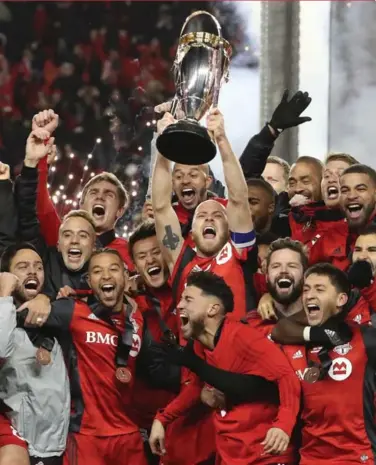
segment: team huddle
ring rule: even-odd
[[[212,108],[207,118],[207,129],[219,149],[226,189],[214,179],[209,166],[173,164],[156,151],[153,139],[151,198],[145,201],[141,221],[127,241],[115,234],[115,224],[123,215],[129,203],[128,193],[115,175],[105,172],[91,178],[82,190],[79,207],[60,220],[47,189],[48,169],[56,154],[53,134],[59,118],[51,109],[36,114],[27,142],[21,174],[12,183],[9,166],[0,163],[0,447],[0,465],[322,465],[375,464],[376,458],[375,392],[376,340],[373,311],[376,306],[376,172],[346,153],[330,153],[324,163],[303,155],[290,167],[287,162],[271,155],[275,140],[284,131],[311,120],[301,115],[311,102],[308,93],[298,92],[289,99],[287,91],[263,130],[251,139],[239,160],[232,151],[221,112]],[[155,136],[176,121],[164,104]]]

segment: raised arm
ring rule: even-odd
[[[227,214],[228,218],[229,228],[232,233],[250,233],[253,229],[253,224],[251,212],[248,202],[248,189],[242,169],[238,160],[233,152],[225,132],[223,116],[218,109],[214,109],[209,114],[207,121],[208,130],[212,133],[215,140],[218,146],[220,154],[222,160],[224,176],[228,194]]]
[[[17,229],[18,225],[17,214],[13,189],[13,184],[10,179],[10,170],[8,165],[0,162],[0,255],[6,247],[12,244],[16,241]]]
[[[43,257],[45,250],[45,243],[40,233],[40,227],[36,211],[37,186],[38,182],[38,173],[37,166],[40,159],[44,157],[49,148],[53,143],[53,138],[50,138],[46,146],[44,141],[49,138],[49,133],[41,129],[32,132],[28,138],[26,148],[26,154],[21,174],[16,181],[16,199],[19,217],[19,235],[21,240],[32,242],[37,248],[39,252]]]
[[[152,179],[152,202],[156,228],[157,237],[162,247],[163,254],[171,274],[182,248],[184,240],[182,236],[180,224],[177,216],[171,204],[172,188],[171,162],[165,158],[159,153],[157,153]],[[158,133],[160,133],[170,124],[174,122],[173,117],[167,112],[162,119],[158,121]]]

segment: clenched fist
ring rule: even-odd
[[[1,162],[0,163],[0,180],[6,180],[10,179],[10,170],[9,165],[5,164]]]
[[[55,131],[58,125],[59,121],[59,116],[52,110],[44,110],[35,115],[34,116],[32,122],[32,131],[43,128],[51,134]]]
[[[11,273],[5,272],[1,273],[0,274],[0,297],[7,297],[12,295],[17,286],[19,281],[17,276]]]

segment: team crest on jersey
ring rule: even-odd
[[[222,265],[228,262],[232,257],[232,247],[230,243],[228,241],[216,257],[216,261],[218,265]]]
[[[347,359],[343,357],[338,357],[332,361],[332,364],[329,370],[328,374],[333,380],[338,381],[343,381],[347,379],[351,375],[352,371],[352,366],[351,362]]]
[[[343,356],[348,354],[348,353],[352,348],[351,344],[350,343],[346,343],[346,344],[338,346],[333,349],[336,353]]]
[[[309,351],[313,354],[320,352],[320,350],[323,348],[321,347],[315,347],[313,348]]]
[[[363,315],[359,314],[357,315],[353,318],[353,321],[358,324],[361,324],[362,322],[362,316]]]
[[[141,347],[141,339],[139,335],[135,333],[134,332],[132,339],[133,337],[133,341],[132,348],[129,353],[129,354],[131,357],[135,357],[139,354]]]

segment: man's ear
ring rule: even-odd
[[[338,295],[336,305],[338,307],[342,307],[347,303],[348,299],[348,295],[346,293],[342,293]]]
[[[205,186],[206,184],[206,189],[208,189],[212,183],[213,181],[213,177],[209,175],[206,176],[206,181]]]
[[[116,217],[116,221],[120,219],[124,214],[126,210],[126,207],[122,207],[117,210]]]
[[[215,317],[220,311],[220,305],[218,304],[210,304],[208,311],[208,313],[207,313],[209,317]]]

